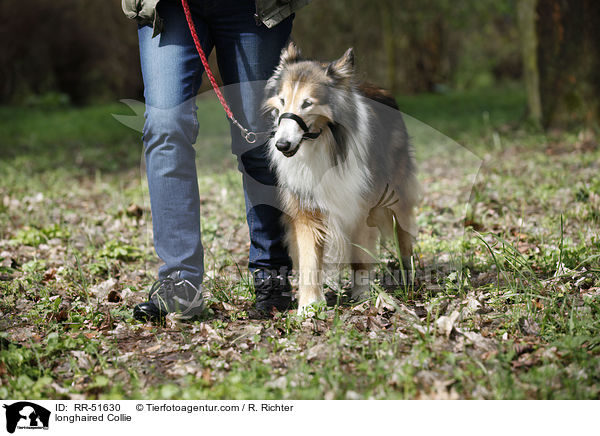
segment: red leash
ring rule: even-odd
[[[235,126],[239,128],[244,139],[249,143],[255,143],[257,139],[257,134],[245,128],[238,122],[220,90],[213,74],[211,70],[205,54],[201,46],[200,41],[195,28],[187,0],[181,0],[188,26],[202,63],[213,89],[228,117]]]

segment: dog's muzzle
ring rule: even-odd
[[[322,128],[317,132],[310,132],[310,129],[301,117],[293,113],[284,113],[280,115],[278,121],[278,125],[280,124],[282,119],[287,118],[296,121],[304,133],[300,142],[295,148],[291,149],[291,143],[288,141],[278,141],[276,144],[276,148],[283,153],[286,157],[290,157],[294,155],[298,150],[302,141],[305,140],[313,140],[319,137],[322,132]]]

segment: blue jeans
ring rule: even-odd
[[[201,241],[199,196],[195,160],[194,144],[199,130],[196,114],[195,97],[200,87],[203,68],[192,39],[179,1],[161,0],[157,11],[164,21],[164,31],[153,39],[151,26],[141,26],[138,30],[141,64],[145,89],[146,115],[143,137],[153,225],[155,250],[164,263],[159,270],[159,280],[174,271],[181,271],[181,276],[195,284],[201,284],[203,275],[203,249]],[[271,29],[257,25],[254,18],[254,0],[190,0],[190,6],[201,43],[207,57],[214,47],[217,53],[220,75],[226,87],[225,97],[240,122],[254,131],[264,130],[259,111],[265,79],[269,78],[278,62],[280,52],[290,36],[293,16]],[[247,144],[235,126],[231,126],[232,150],[238,157],[239,168],[242,172],[250,237],[249,270],[288,270],[292,263],[284,246],[280,210],[276,206],[275,176],[269,168],[264,151],[265,145]]]

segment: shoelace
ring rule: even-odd
[[[169,293],[173,294],[175,287],[175,280],[170,277],[163,278],[165,279],[155,281],[151,288],[149,292],[150,299],[154,293],[164,287],[168,296]]]

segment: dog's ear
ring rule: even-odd
[[[327,66],[326,70],[326,74],[330,77],[337,81],[350,81],[353,75],[354,71],[354,53],[353,48],[349,48],[342,57],[337,60],[332,62]]]
[[[272,96],[276,91],[282,73],[286,66],[290,64],[301,60],[301,53],[297,46],[292,42],[290,41],[288,45],[281,51],[279,64],[275,69],[272,76],[268,80],[265,87],[265,93],[267,97]]]
[[[265,88],[267,96],[270,96],[275,90],[277,88],[278,82],[285,67],[290,64],[301,60],[301,52],[294,43],[290,41],[287,47],[283,48],[280,55],[280,60],[278,65],[275,69],[272,75],[267,82]]]
[[[301,58],[301,53],[297,46],[291,40],[286,48],[284,48],[281,53],[279,66],[282,67],[291,63],[298,62]]]

